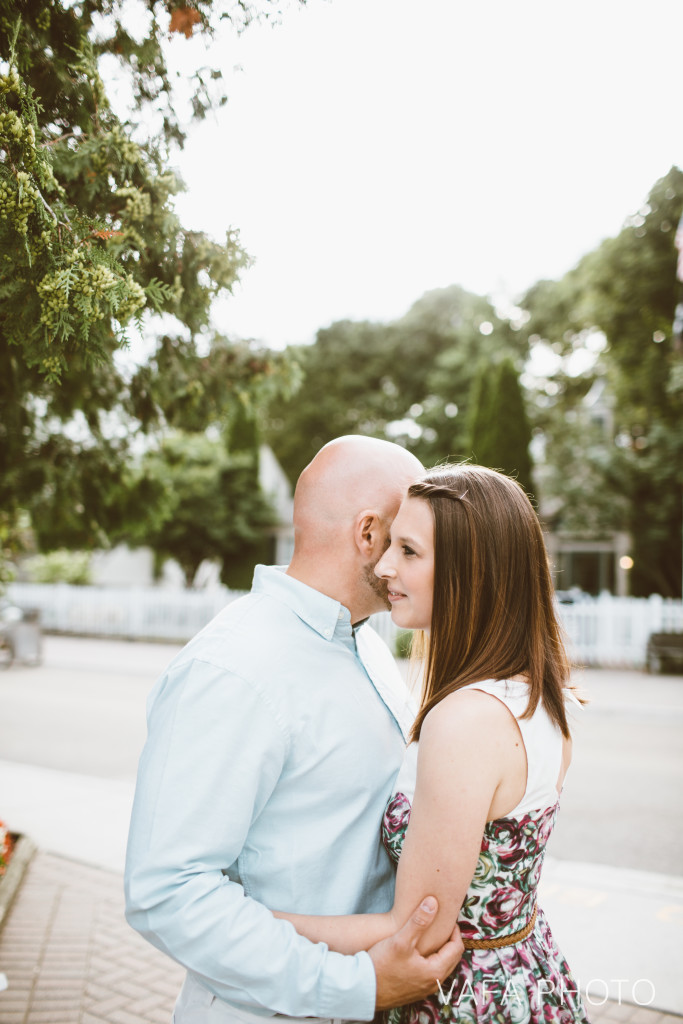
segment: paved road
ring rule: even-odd
[[[576,720],[574,765],[565,785],[561,812],[548,854],[560,859],[616,866],[683,876],[683,742],[683,676],[652,677],[636,671],[590,670],[575,678],[586,691],[592,703]],[[156,677],[174,654],[178,646],[78,638],[45,637],[44,661],[41,667],[16,666],[0,674],[0,759],[112,780],[132,781],[145,734],[145,699]]]
[[[0,674],[0,758],[40,766],[112,779],[134,779],[139,755],[145,736],[145,701],[155,679],[180,647],[172,645],[51,636],[44,637],[43,664],[37,667],[16,665]]]
[[[575,719],[573,765],[566,781],[556,828],[548,848],[550,856],[673,875],[683,875],[683,710],[683,676],[651,676],[637,671],[591,670],[574,679],[582,683],[591,702]]]

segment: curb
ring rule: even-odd
[[[14,843],[12,855],[5,873],[0,879],[0,931],[10,909],[28,866],[36,851],[36,846],[26,835],[11,833]]]

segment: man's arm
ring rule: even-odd
[[[289,744],[286,729],[264,697],[243,680],[212,664],[196,660],[174,667],[157,689],[149,717],[149,736],[141,759],[129,840],[125,880],[128,921],[151,942],[196,974],[213,993],[233,1004],[291,1015],[371,1019],[375,1011],[375,975],[369,955],[344,956],[309,942],[247,894],[237,879],[237,862],[252,823],[265,806],[282,772]]]
[[[438,909],[435,897],[426,897],[399,930],[391,913],[381,914],[337,916],[321,916],[297,915],[274,912],[274,916],[288,920],[302,933],[314,941],[327,942],[331,948],[339,952],[352,953],[361,948],[368,949],[375,971],[377,981],[376,1008],[381,1010],[414,1002],[438,990],[437,980],[444,980],[460,960],[464,948],[457,924],[449,939],[439,950],[428,956],[420,955],[417,945],[433,923]]]

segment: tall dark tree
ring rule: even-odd
[[[473,386],[472,412],[470,442],[473,461],[477,464],[500,470],[517,479],[529,494],[533,494],[532,469],[529,448],[531,440],[531,431],[518,375],[512,360],[507,358],[494,365],[482,365]]]

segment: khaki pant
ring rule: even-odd
[[[211,993],[192,976],[188,974],[176,1002],[171,1024],[283,1024],[287,1022],[294,1024],[362,1024],[362,1022],[350,1022],[339,1019],[325,1019],[309,1017],[303,1018],[295,1018],[280,1014],[269,1016],[263,1016],[242,1008],[235,1007],[218,998]]]

